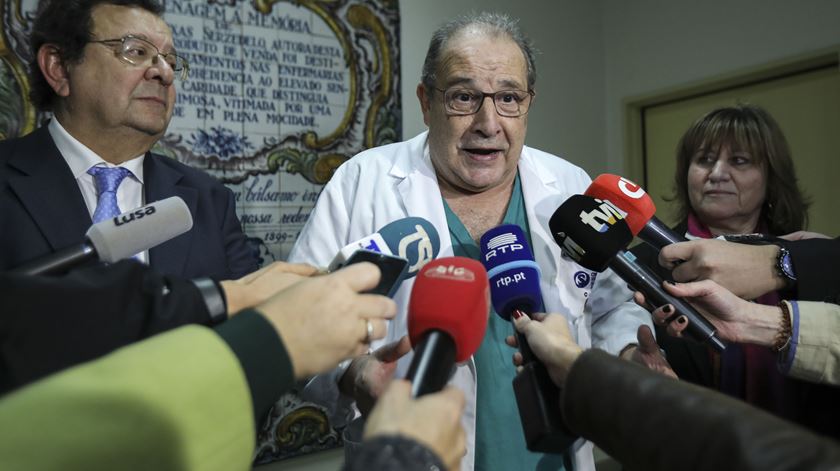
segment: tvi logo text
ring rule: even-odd
[[[614,224],[619,220],[623,220],[627,213],[623,211],[607,200],[594,199],[596,202],[601,203],[599,207],[588,212],[581,210],[580,217],[581,221],[587,224],[600,233],[604,233]]]

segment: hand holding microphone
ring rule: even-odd
[[[578,344],[574,342],[565,319],[562,315],[556,314],[535,313],[531,316],[525,315],[512,319],[517,333],[522,335],[506,337],[506,344],[515,347],[520,345],[519,338],[525,338],[532,346],[532,350],[536,358],[545,365],[552,382],[562,388],[571,366],[583,350]],[[521,372],[525,363],[521,353],[514,353],[514,363]]]
[[[752,344],[773,348],[780,338],[780,333],[784,330],[782,319],[785,314],[779,306],[762,305],[744,300],[713,281],[705,280],[691,283],[666,284],[665,289],[673,295],[686,299],[693,305],[699,308],[704,315],[715,327],[721,338],[731,342]],[[655,322],[664,326],[670,335],[681,337],[690,321],[683,316],[673,317],[672,312],[667,312],[661,307],[652,312]],[[637,302],[645,302],[637,296]]]
[[[525,234],[518,225],[507,224],[490,229],[482,237],[480,243],[482,262],[488,270],[492,303],[498,315],[509,322],[517,316],[530,315],[544,310],[540,287],[540,271],[529,248]],[[522,369],[512,382],[527,447],[531,452],[560,453],[567,449],[577,437],[566,430],[562,423],[559,401],[560,391],[549,377],[549,373],[544,365],[536,359],[525,336],[515,329],[520,353]],[[558,316],[565,323],[565,317]]]
[[[659,264],[672,270],[673,280],[680,282],[687,282],[697,280],[712,280],[744,299],[754,299],[766,293],[784,288],[785,284],[777,269],[777,262],[780,249],[778,245],[749,245],[714,239],[700,239],[664,247],[659,253]]]
[[[429,221],[418,217],[406,217],[392,222],[382,227],[378,232],[347,245],[341,249],[330,264],[331,270],[350,262],[364,252],[376,252],[393,257],[399,257],[407,260],[407,266],[396,279],[382,279],[379,285],[390,283],[389,296],[395,293],[402,281],[415,277],[424,266],[436,257],[440,249],[440,240],[436,229]],[[380,347],[368,355],[364,355],[353,360],[339,380],[339,389],[342,393],[355,399],[357,407],[364,415],[368,413],[393,376],[397,361],[411,350],[411,344],[406,336],[401,339]],[[383,276],[396,273],[396,269],[384,268]]]
[[[377,284],[380,274],[374,265],[363,263],[344,268],[328,275],[306,278],[290,286],[257,308],[272,322],[287,348],[297,377],[303,378],[326,371],[335,366],[339,361],[365,353],[369,347],[367,342],[384,337],[386,330],[386,319],[392,318],[396,312],[396,303],[384,296],[361,293]]]

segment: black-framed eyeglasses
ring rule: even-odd
[[[478,90],[455,86],[445,90],[435,87],[433,88],[443,94],[445,109],[447,114],[453,116],[463,116],[475,114],[480,110],[486,98],[491,96],[497,114],[506,117],[519,117],[525,115],[528,111],[536,92],[532,90],[503,90],[491,93],[486,93]]]
[[[148,67],[153,64],[157,64],[157,59],[162,58],[175,73],[174,77],[183,81],[187,79],[189,71],[189,64],[186,59],[173,53],[163,53],[152,43],[148,40],[131,35],[126,35],[121,38],[98,40],[90,40],[91,43],[100,43],[107,46],[120,45],[114,51],[117,57],[125,62],[138,67]]]

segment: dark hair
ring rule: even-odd
[[[427,90],[431,90],[435,87],[436,75],[441,57],[440,56],[450,39],[466,29],[472,28],[480,32],[490,35],[503,35],[508,37],[517,44],[522,51],[526,62],[527,70],[527,85],[529,90],[533,90],[536,80],[536,70],[534,58],[534,50],[530,40],[524,34],[519,27],[518,22],[507,15],[501,13],[483,12],[481,13],[473,13],[456,18],[444,24],[433,33],[421,72],[421,81]]]
[[[766,224],[771,234],[781,235],[801,230],[807,225],[807,210],[810,204],[805,198],[797,183],[794,166],[788,144],[779,126],[769,113],[757,106],[744,104],[734,106],[718,108],[701,117],[687,130],[680,140],[677,149],[677,163],[675,175],[675,194],[673,200],[677,202],[679,220],[685,221],[691,209],[688,193],[687,175],[692,158],[700,148],[717,149],[726,145],[749,153],[766,171],[767,176],[765,201],[759,220]]]
[[[30,35],[31,59],[29,66],[30,84],[30,100],[36,108],[43,111],[51,109],[56,95],[42,74],[38,62],[38,50],[45,44],[54,44],[58,49],[60,58],[64,64],[76,64],[82,59],[86,44],[92,39],[91,30],[93,26],[91,15],[93,8],[101,4],[140,7],[158,16],[163,16],[164,8],[158,0],[45,0],[40,5]]]

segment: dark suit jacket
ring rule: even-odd
[[[80,190],[68,166],[55,145],[46,126],[26,136],[0,142],[0,270],[12,269],[24,263],[57,250],[83,242],[85,233],[92,223]],[[180,196],[190,209],[194,223],[192,230],[149,250],[149,264],[158,273],[186,278],[209,277],[219,280],[238,278],[259,268],[257,255],[248,245],[235,212],[235,204],[232,192],[208,174],[165,157],[148,152],[144,161],[144,189],[146,202],[152,202],[172,196]]]
[[[0,273],[0,393],[20,386],[62,369],[97,358],[115,349],[162,332],[191,323],[210,324],[210,318],[204,299],[194,283],[176,277],[162,276],[145,266],[131,259],[108,265],[99,265],[77,269],[65,276],[37,277]]]
[[[840,263],[840,238],[834,239],[812,239],[789,242],[784,242],[783,245],[790,250],[792,260],[797,277],[797,282],[793,298],[800,300],[826,302],[840,304]]]

